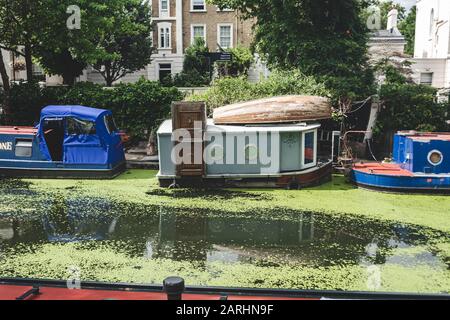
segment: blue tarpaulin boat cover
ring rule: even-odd
[[[91,133],[76,134],[68,132],[67,125],[67,120],[65,122],[65,129],[63,147],[63,162],[69,164],[109,164],[113,166],[125,160],[120,137],[116,132],[109,132],[105,118],[107,116],[112,116],[112,112],[108,110],[99,109],[82,106],[47,106],[41,112],[41,116],[38,134],[40,138],[40,148],[43,155],[50,161],[52,160],[44,138],[43,123],[47,120],[56,119],[67,119],[72,118],[75,121],[89,121],[95,123],[95,130]]]

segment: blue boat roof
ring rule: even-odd
[[[85,120],[95,121],[102,116],[113,113],[109,110],[100,109],[83,106],[75,105],[52,105],[46,107],[42,109],[41,114],[41,118],[54,117],[76,117],[81,118]]]

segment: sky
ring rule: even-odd
[[[394,2],[398,3],[404,6],[408,10],[413,6],[415,5],[416,1],[417,0],[394,0]]]

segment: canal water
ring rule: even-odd
[[[215,262],[230,264],[252,264],[271,267],[290,265],[294,266],[323,267],[345,265],[380,265],[391,263],[409,266],[424,265],[444,270],[449,268],[448,261],[444,261],[431,249],[422,249],[435,237],[443,237],[438,233],[413,226],[382,222],[345,216],[335,216],[319,213],[291,211],[278,209],[258,212],[230,213],[223,211],[184,210],[158,206],[132,205],[94,198],[84,199],[57,196],[37,202],[33,210],[19,214],[15,212],[3,212],[0,216],[0,252],[7,252],[11,249],[24,250],[36,244],[69,243],[75,242],[88,243],[93,249],[97,245],[121,243],[120,251],[130,257],[148,259],[169,259],[175,261],[188,261],[203,265]],[[396,255],[396,249],[413,249],[418,246],[422,248],[418,254],[407,258]],[[1,259],[9,259],[5,253]]]

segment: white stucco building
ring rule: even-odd
[[[415,46],[413,63],[414,79],[417,83],[428,84],[438,88],[450,88],[450,0],[417,0],[417,14],[415,38]]]

